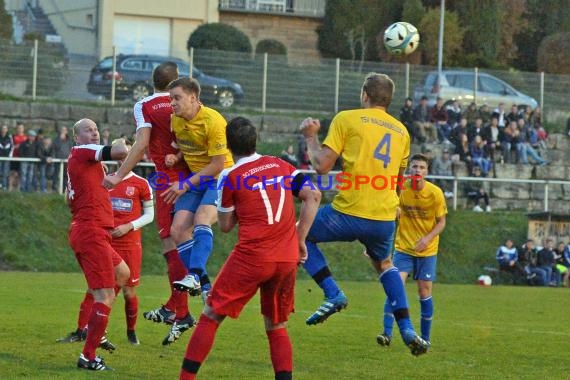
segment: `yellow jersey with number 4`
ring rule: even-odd
[[[326,138],[323,143],[342,157],[343,169],[343,174],[337,177],[339,191],[333,201],[332,206],[338,211],[346,214],[373,220],[391,221],[395,219],[398,202],[398,197],[396,191],[398,180],[401,186],[404,180],[398,178],[399,169],[406,168],[410,150],[410,138],[407,130],[403,124],[385,111],[378,108],[369,108],[343,111],[337,114],[332,121]]]
[[[423,190],[413,190],[411,187],[411,182],[407,181],[403,190],[400,195],[400,217],[395,242],[395,249],[400,252],[406,253],[413,256],[420,257],[432,256],[438,254],[439,239],[439,235],[433,238],[427,248],[421,252],[416,252],[415,247],[417,242],[431,231],[437,223],[437,219],[447,214],[447,205],[442,190],[434,184],[426,181]]]
[[[200,110],[192,120],[187,120],[183,118],[172,115],[171,124],[171,128],[176,138],[176,142],[180,150],[183,154],[185,161],[192,173],[197,173],[210,163],[212,156],[225,155],[225,161],[224,168],[233,166],[233,160],[230,152],[227,147],[226,132],[226,127],[227,123],[223,116],[215,110],[205,106],[201,106]]]

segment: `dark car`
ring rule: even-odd
[[[154,68],[164,61],[172,61],[178,64],[180,76],[189,76],[190,67],[188,63],[178,58],[152,55],[118,55],[116,59],[115,84],[115,95],[117,99],[126,99],[139,100],[153,93],[152,74]],[[243,97],[244,93],[240,85],[229,80],[207,75],[193,67],[192,75],[201,85],[201,100],[209,104],[216,104],[225,108],[230,107]],[[92,68],[87,86],[88,92],[95,95],[102,95],[110,99],[113,73],[112,68],[113,58],[109,56],[100,61],[96,66]]]

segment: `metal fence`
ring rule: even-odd
[[[294,111],[328,113],[358,107],[360,91],[364,75],[369,72],[382,72],[391,76],[396,83],[396,93],[390,111],[394,114],[398,113],[405,97],[413,95],[415,87],[421,84],[427,73],[436,69],[435,67],[381,62],[359,62],[337,59],[324,59],[312,64],[297,64],[285,56],[269,55],[256,55],[223,51],[197,50],[189,52],[185,50],[175,51],[172,55],[186,60],[192,65],[207,74],[227,79],[241,84],[245,94],[241,106],[258,110]],[[107,98],[90,94],[87,90],[90,70],[97,62],[94,58],[62,56],[56,45],[30,43],[26,45],[12,45],[0,46],[0,93],[34,99],[45,98],[64,100],[76,100],[110,103],[111,95]],[[565,122],[570,113],[570,106],[567,99],[567,90],[570,86],[570,76],[510,71],[478,70],[495,76],[505,81],[518,90],[537,99],[542,106],[545,119],[552,123]],[[124,105],[133,105],[134,99],[121,100]]]
[[[556,200],[551,191],[553,186],[570,186],[570,181],[554,180],[537,180],[527,179],[505,178],[464,177],[458,176],[440,176],[430,175],[426,178],[430,180],[445,180],[452,181],[453,187],[452,209],[457,211],[461,196],[460,185],[466,182],[475,181],[487,183],[496,183],[538,185],[542,186],[542,197],[540,201],[543,206],[541,210],[527,210],[530,211],[550,211],[549,200]],[[337,183],[334,182],[335,176],[341,172],[337,171],[330,171],[326,177],[316,180],[317,173],[313,170],[301,170],[299,171],[313,176],[314,182],[319,184],[321,190],[335,192]],[[64,188],[64,165],[68,161],[65,159],[53,159],[52,164],[59,175],[52,177],[58,179],[59,182],[52,184],[58,194],[63,194]],[[30,162],[39,163],[41,159],[35,158],[22,158],[0,157],[0,164],[4,161],[19,162]],[[154,170],[154,163],[142,162],[136,166],[150,171]],[[107,161],[103,162],[108,166],[110,172],[114,171],[119,164],[115,161]]]

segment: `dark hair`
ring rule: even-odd
[[[153,71],[153,84],[154,88],[160,91],[166,90],[169,83],[178,78],[178,67],[176,63],[171,61],[167,61],[158,65]]]
[[[232,154],[239,156],[248,156],[256,152],[257,133],[255,127],[249,119],[242,117],[236,117],[229,122],[226,128],[226,135],[228,147]]]
[[[388,75],[375,73],[369,73],[365,79],[362,89],[368,96],[370,104],[376,106],[388,107],[391,104],[395,87],[393,82]]]
[[[168,84],[167,89],[169,90],[173,89],[177,87],[182,87],[183,91],[189,94],[195,94],[199,99],[201,89],[199,83],[196,79],[187,77],[183,77],[176,79]]]
[[[426,162],[428,165],[428,167],[430,163],[430,159],[427,155],[420,153],[413,155],[410,160],[411,161],[415,160],[422,161]]]

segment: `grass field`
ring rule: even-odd
[[[378,379],[382,378],[413,379],[542,379],[567,378],[570,368],[568,358],[570,314],[570,290],[565,288],[493,287],[435,284],[435,314],[431,349],[428,354],[417,358],[412,356],[398,337],[388,350],[376,345],[375,336],[379,332],[383,294],[377,282],[340,282],[349,298],[349,309],[333,316],[323,325],[309,327],[304,324],[305,317],[321,303],[321,294],[312,281],[301,280],[297,287],[297,311],[290,320],[290,334],[294,345],[295,379]],[[78,305],[83,296],[84,280],[81,274],[2,272],[0,276],[0,298],[4,311],[0,332],[0,379],[72,379],[93,378],[94,373],[84,373],[74,368],[82,347],[82,343],[60,344],[55,341],[75,328]],[[120,298],[115,305],[108,330],[110,340],[119,347],[114,355],[102,354],[115,372],[98,374],[97,378],[126,379],[176,378],[190,334],[186,333],[179,341],[165,348],[160,343],[169,327],[139,319],[137,331],[142,344],[137,347],[129,346],[125,335],[123,302]],[[199,373],[203,379],[273,379],[257,298],[248,305],[239,320],[227,320],[220,328],[214,349]],[[168,287],[165,276],[145,276],[139,290],[141,312],[157,306],[164,300]],[[418,325],[418,304],[414,286],[407,286],[413,320]],[[199,312],[202,302],[192,298],[191,305],[196,316]]]

